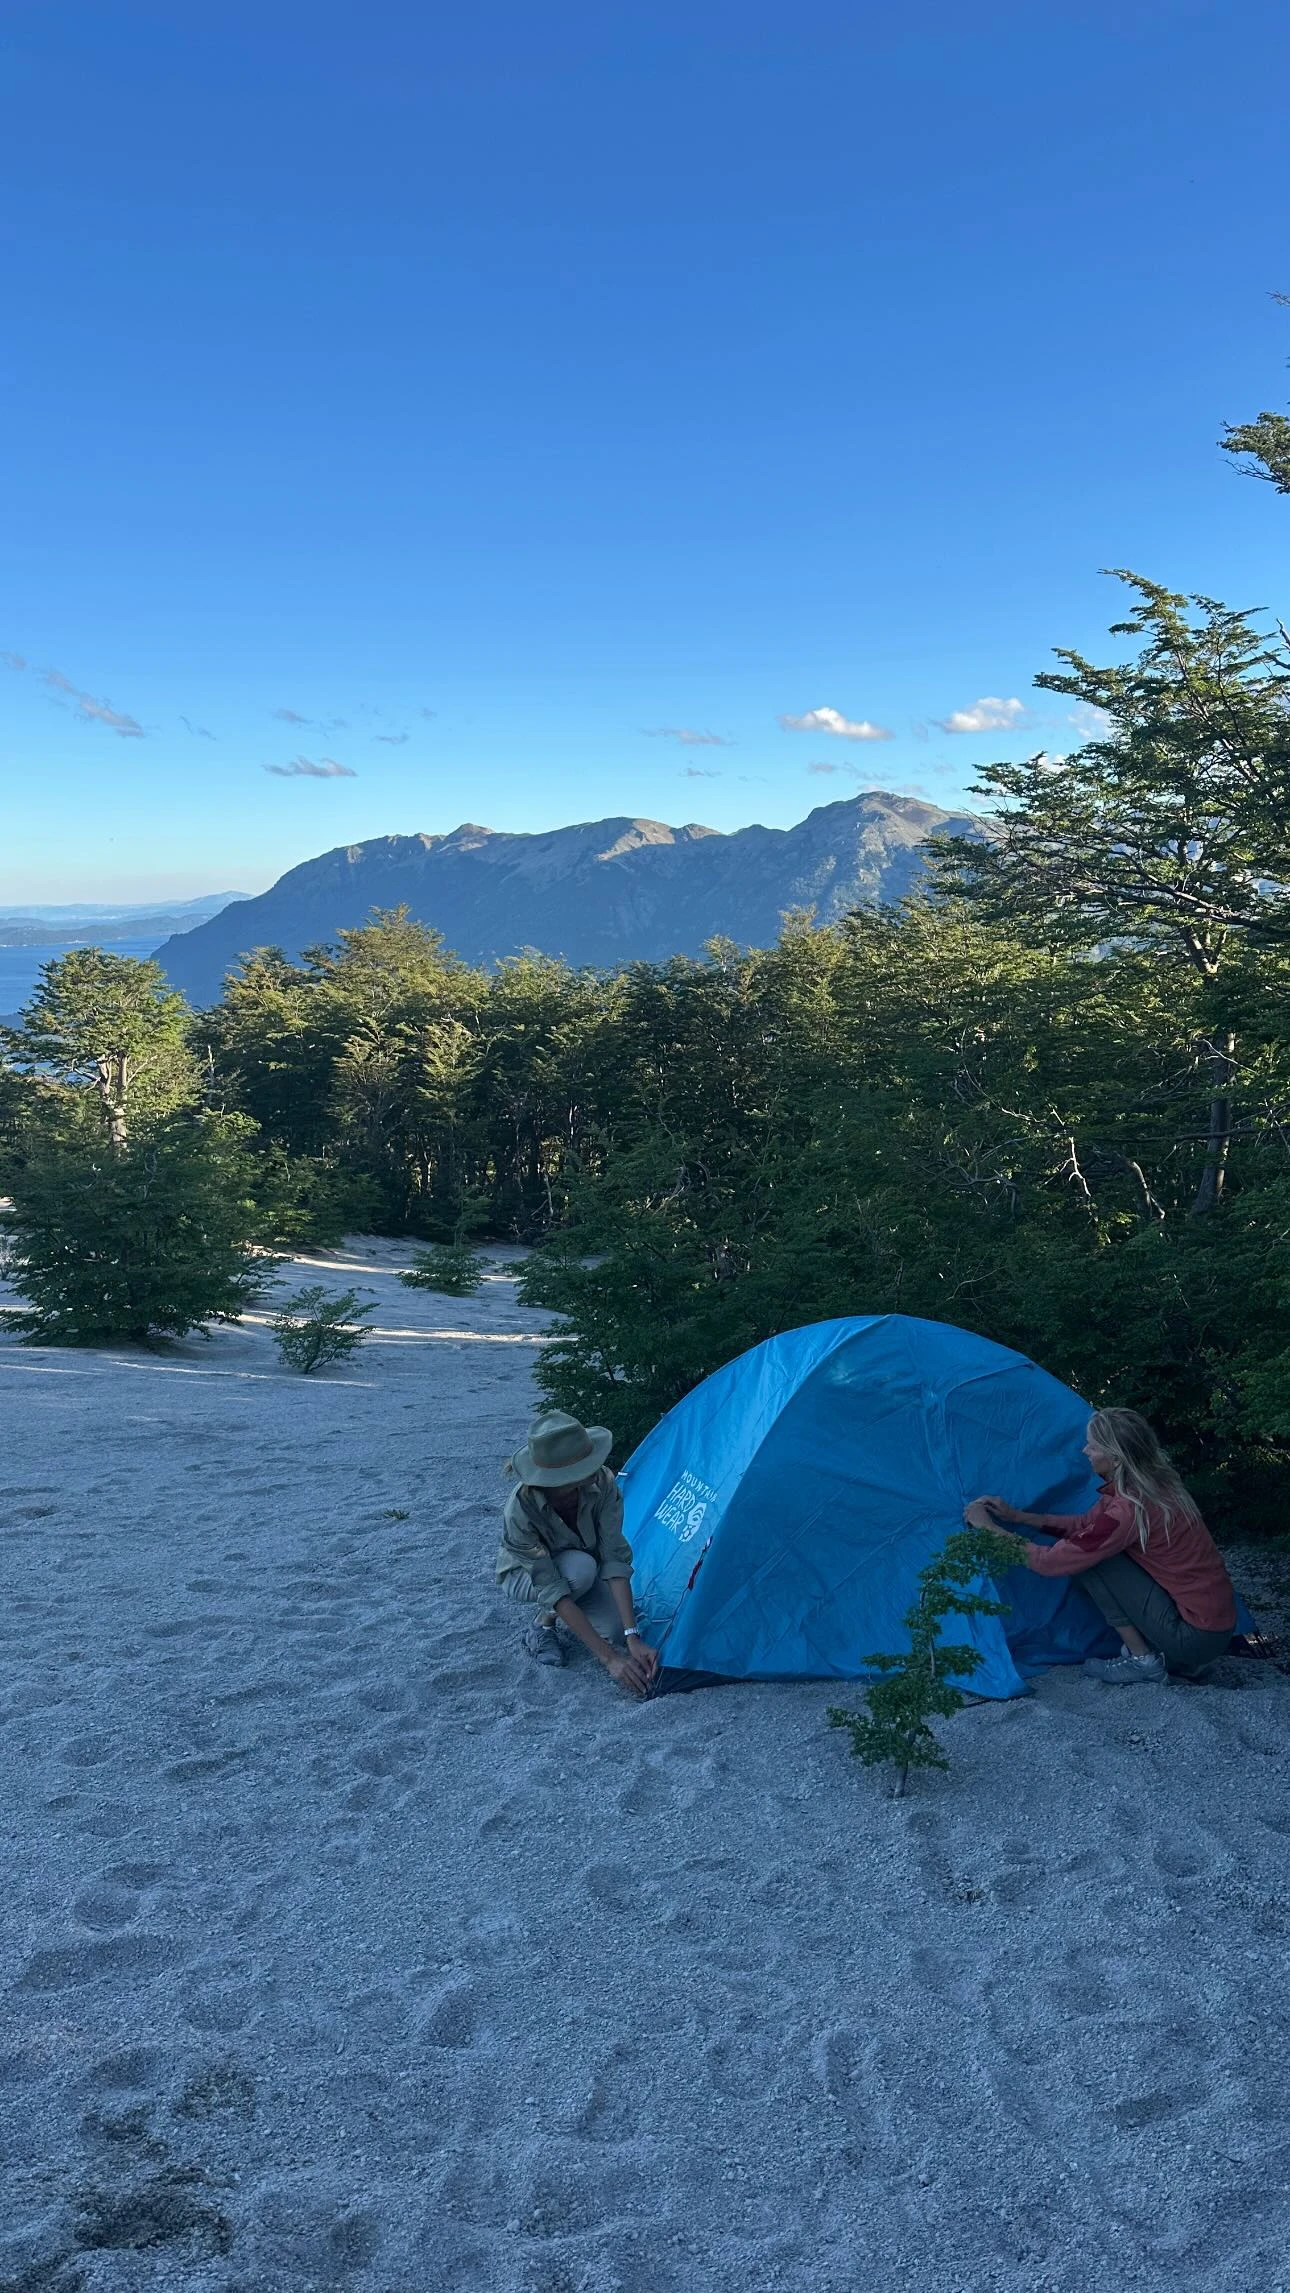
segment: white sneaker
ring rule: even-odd
[[[1163,1683],[1167,1678],[1167,1670],[1163,1657],[1153,1650],[1144,1655],[1134,1655],[1126,1649],[1114,1659],[1088,1659],[1082,1666],[1083,1674],[1109,1685],[1125,1685]]]

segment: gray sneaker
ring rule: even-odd
[[[1126,1685],[1162,1683],[1167,1679],[1167,1670],[1163,1657],[1154,1650],[1143,1656],[1131,1654],[1127,1649],[1113,1659],[1087,1659],[1082,1667],[1084,1675],[1110,1685]]]
[[[537,1661],[548,1666],[562,1667],[566,1661],[565,1651],[559,1639],[555,1625],[535,1622],[526,1628],[523,1637],[523,1645],[527,1653]]]

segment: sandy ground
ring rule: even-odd
[[[86,1356],[1,1344],[5,1845],[0,2100],[5,2160],[0,2285],[36,2293],[175,2287],[210,2293],[982,2293],[1290,2289],[1290,1898],[1289,1679],[1267,1666],[1228,1664],[1229,1686],[1113,1693],[1060,1673],[1024,1702],[970,1708],[947,1728],[954,1769],[893,1804],[824,1723],[828,1687],[730,1689],[633,1707],[588,1659],[552,1673],[529,1662],[490,1581],[502,1458],[526,1427],[540,1317],[519,1308],[500,1261],[481,1298],[460,1304],[396,1286],[401,1246],[368,1243],[319,1263],[379,1293],[379,1336],[347,1369],[304,1381],[283,1371],[259,1325],[153,1355]]]

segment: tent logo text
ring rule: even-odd
[[[673,1485],[656,1509],[655,1517],[666,1527],[674,1532],[679,1542],[688,1542],[700,1532],[709,1503],[716,1497],[716,1490],[687,1470]]]

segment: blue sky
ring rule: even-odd
[[[1287,611],[1290,508],[1214,450],[1220,426],[1289,399],[1290,318],[1269,296],[1290,286],[1290,18],[1282,0],[928,0],[922,5],[483,0],[467,8],[223,0],[218,8],[48,3],[9,14],[0,135],[6,319],[0,362],[0,649],[0,750],[6,794],[0,901],[176,896],[263,885],[302,857],[368,836],[457,825],[536,828],[610,814],[787,826],[817,803],[875,785],[957,800],[988,756],[1074,745],[1058,703],[1029,689],[1055,643],[1106,651],[1117,600],[1098,568],[1125,563],[1179,587]]]

